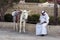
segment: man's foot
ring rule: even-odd
[[[46,36],[44,35],[39,35],[42,36]]]
[[[41,35],[39,36],[47,36],[43,34]]]

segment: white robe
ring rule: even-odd
[[[46,26],[48,25],[49,21],[49,17],[47,13],[45,13],[45,16],[41,15],[39,21],[40,19],[40,23],[37,23],[36,26],[36,35],[42,35],[42,34],[46,35],[47,34],[47,30]],[[43,22],[46,21],[47,23],[40,24]]]

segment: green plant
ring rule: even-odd
[[[50,16],[49,23],[49,25],[53,25],[54,23],[54,17],[52,16]]]
[[[13,18],[11,14],[7,14],[4,16],[4,20],[7,22],[12,22],[13,20]]]
[[[58,23],[60,26],[60,17],[58,17]]]
[[[40,3],[43,3],[47,1],[48,0],[39,0]]]
[[[16,3],[20,1],[21,0],[13,0],[13,2],[17,2]]]
[[[27,22],[33,24],[35,24],[40,21],[39,20],[40,15],[38,14],[32,14],[34,15],[29,15],[28,18]],[[54,25],[54,16],[48,16],[50,17],[49,21],[49,25]],[[58,25],[60,25],[60,17],[58,17]]]
[[[38,0],[25,0],[25,2],[34,2],[38,3],[40,1]]]
[[[36,24],[39,20],[40,15],[38,14],[34,14],[29,16],[28,17],[28,23]]]

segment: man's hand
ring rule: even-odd
[[[44,21],[43,23],[40,24],[46,23],[48,22]]]

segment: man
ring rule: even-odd
[[[41,35],[42,36],[47,35],[47,28],[46,28],[49,22],[49,18],[48,14],[44,11],[42,11],[42,13],[39,19],[40,21],[40,23],[36,24],[36,35]]]
[[[23,32],[25,32],[25,24],[28,17],[28,11],[26,10],[22,10],[22,13],[20,17],[20,31],[18,32],[22,32],[22,28],[23,28]]]

